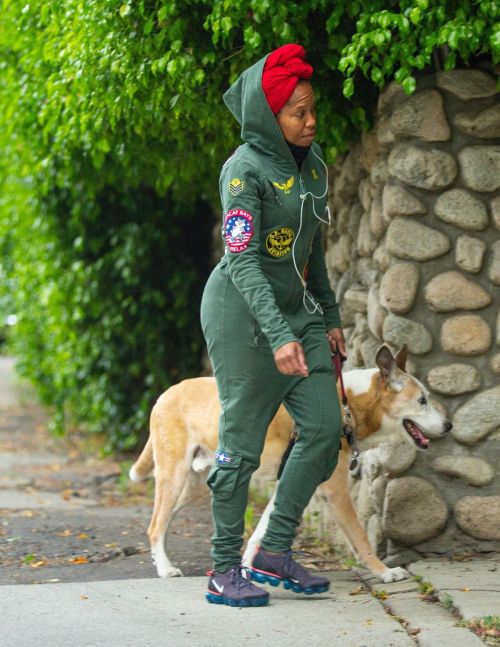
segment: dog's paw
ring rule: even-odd
[[[167,568],[157,568],[158,576],[161,578],[182,577],[183,575],[182,571],[178,568],[171,566]]]
[[[379,575],[380,580],[384,583],[388,583],[397,581],[405,579],[410,577],[410,575],[404,568],[400,567],[395,567],[393,568],[386,568],[384,572]]]

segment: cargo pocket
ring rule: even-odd
[[[235,489],[241,464],[242,456],[240,455],[231,454],[231,461],[223,463],[217,462],[211,469],[207,478],[207,485],[211,490],[214,497],[220,500],[227,500],[231,498]]]

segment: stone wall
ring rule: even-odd
[[[389,86],[380,98],[376,126],[333,170],[331,180],[331,207],[335,225],[328,233],[327,264],[339,300],[353,367],[373,366],[375,352],[383,341],[396,348],[405,342],[410,350],[410,369],[428,388],[433,398],[446,408],[454,429],[446,439],[434,440],[426,452],[411,451],[406,445],[388,448],[385,457],[369,458],[363,478],[355,484],[358,512],[380,552],[391,555],[410,548],[417,553],[499,549],[500,543],[500,323],[499,300],[500,272],[500,106],[493,76],[483,70],[445,72],[419,79],[417,92],[408,98],[396,84]]]

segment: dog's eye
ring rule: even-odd
[[[421,405],[425,405],[427,404],[427,400],[425,396],[423,394],[418,400],[418,401]]]

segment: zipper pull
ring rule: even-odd
[[[301,200],[305,200],[306,197],[306,193],[303,179],[301,175],[299,173],[299,177],[300,193],[299,197]]]

